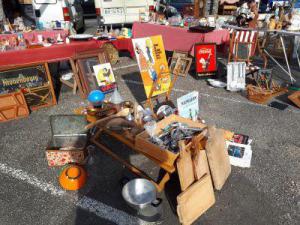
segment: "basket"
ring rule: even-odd
[[[247,98],[251,101],[261,104],[265,104],[272,98],[288,92],[288,89],[283,87],[280,87],[274,84],[272,90],[268,90],[252,85],[247,85]]]
[[[266,90],[256,86],[252,85],[247,85],[247,97],[249,100],[257,103],[264,104],[270,100],[273,96],[273,91],[271,90]]]

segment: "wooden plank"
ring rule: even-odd
[[[195,178],[193,168],[193,164],[191,156],[190,147],[192,145],[188,145],[188,146],[184,144],[184,141],[180,141],[179,144],[180,150],[180,154],[178,159],[177,160],[177,169],[180,182],[181,190],[184,191],[195,181]]]

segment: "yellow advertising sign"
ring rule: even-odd
[[[147,97],[149,97],[154,81],[156,81],[153,93],[151,97],[154,96],[165,93],[170,89],[171,79],[169,71],[168,64],[165,53],[162,37],[161,35],[157,36],[143,38],[133,39],[133,44],[140,71],[144,86]]]

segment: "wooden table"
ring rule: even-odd
[[[49,63],[69,60],[70,59],[75,56],[75,54],[81,51],[94,50],[92,49],[101,48],[105,43],[110,43],[115,46],[118,51],[128,51],[133,58],[134,54],[132,43],[130,39],[118,39],[120,40],[110,41],[93,40],[87,41],[73,41],[69,44],[55,44],[49,47],[44,47],[33,49],[17,50],[2,52],[0,52],[0,67],[12,67],[23,66],[34,63],[38,63],[45,62]]]
[[[121,163],[133,173],[140,177],[150,180],[155,186],[160,193],[164,188],[165,184],[169,181],[170,177],[170,173],[171,174],[175,172],[175,167],[173,166],[166,165],[166,164],[157,160],[136,148],[134,138],[129,138],[124,135],[107,129],[103,126],[98,125],[98,129],[99,129],[95,135],[91,138],[92,143],[96,145],[97,147],[110,156],[115,160],[116,160]],[[164,175],[163,176],[159,182],[154,181],[153,179],[148,176],[145,172],[131,164],[131,163],[123,159],[118,155],[111,149],[101,142],[101,135],[102,135],[105,134],[126,145],[131,149],[136,152],[143,155],[152,161],[158,166],[165,171]]]
[[[177,27],[161,25],[157,24],[146,23],[134,22],[132,30],[133,38],[141,38],[158,35],[162,35],[163,40],[164,44],[165,50],[170,51],[179,50],[188,52],[192,55],[194,55],[194,45],[197,43],[205,43],[212,42],[218,45],[228,44],[230,39],[230,35],[228,29],[219,30],[215,30],[211,32],[205,33],[199,33],[191,32],[186,28]]]

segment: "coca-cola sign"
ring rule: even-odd
[[[203,76],[210,75],[214,74],[217,70],[216,51],[216,44],[214,43],[200,43],[195,45],[196,71],[197,74]]]

